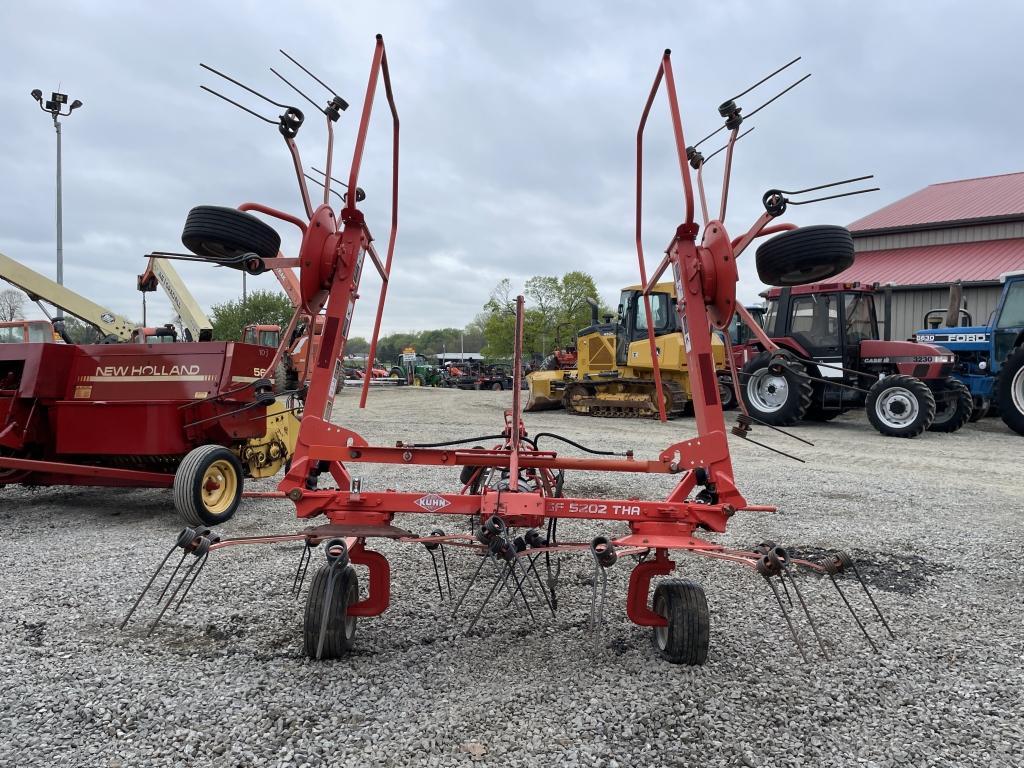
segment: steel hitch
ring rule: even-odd
[[[149,624],[147,636],[152,633],[176,598],[175,613],[179,610],[201,573],[206,564],[211,546],[220,541],[220,534],[206,527],[194,528],[186,527],[179,534],[175,542],[152,575],[120,624],[120,629],[124,629],[161,572],[173,555],[180,547],[182,554],[166,583],[154,602],[162,606],[156,616]],[[189,565],[184,564],[190,554],[193,558]]]

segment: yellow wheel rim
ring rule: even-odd
[[[223,514],[230,508],[234,501],[238,484],[238,478],[234,467],[229,461],[221,459],[214,462],[209,466],[204,474],[201,489],[204,506],[209,513],[215,515]]]

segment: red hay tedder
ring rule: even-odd
[[[275,241],[276,232],[251,214],[232,209],[203,207],[192,210],[186,230],[206,227],[205,236],[189,245],[196,258],[257,272],[287,266],[300,269],[302,312],[313,317],[326,308],[326,318],[291,466],[275,495],[292,501],[301,520],[327,519],[294,535],[224,538],[207,528],[185,528],[124,619],[124,627],[177,548],[182,555],[156,601],[158,614],[148,623],[151,632],[173,602],[180,607],[212,551],[240,545],[306,542],[293,584],[300,590],[314,549],[323,543],[326,560],[313,574],[305,607],[304,649],[311,658],[336,658],[354,645],[357,618],[381,615],[390,603],[390,565],[383,555],[368,548],[375,536],[424,545],[433,559],[439,590],[442,582],[434,553],[440,548],[448,579],[444,546],[468,547],[483,557],[454,608],[457,613],[482,569],[490,565],[495,579],[468,628],[474,625],[491,596],[501,590],[530,607],[525,591],[537,585],[552,612],[556,602],[551,579],[546,587],[539,574],[538,555],[583,554],[594,564],[593,624],[604,614],[603,591],[598,605],[598,582],[606,582],[605,570],[627,557],[636,557],[629,580],[626,613],[635,624],[652,628],[655,647],[672,663],[702,664],[708,653],[709,616],[703,588],[689,580],[660,580],[651,598],[651,581],[675,570],[672,549],[735,563],[762,575],[772,589],[802,656],[805,652],[788,595],[794,594],[824,656],[828,653],[802,596],[798,571],[809,569],[829,577],[873,648],[874,641],[834,577],[844,571],[860,579],[850,558],[841,552],[818,563],[796,558],[769,541],[749,550],[727,548],[698,536],[698,530],[721,534],[736,512],[774,509],[749,503],[735,484],[708,329],[727,329],[736,308],[737,260],[757,237],[778,233],[765,257],[758,253],[759,274],[767,282],[797,284],[825,278],[846,268],[854,256],[849,232],[837,227],[811,233],[821,248],[811,249],[794,225],[771,225],[790,201],[778,189],[765,193],[765,213],[738,237],[730,236],[724,222],[733,149],[743,117],[734,99],[719,107],[729,136],[719,217],[709,219],[701,174],[703,156],[685,143],[669,52],[664,52],[637,132],[636,243],[641,281],[648,293],[669,269],[675,282],[691,371],[697,436],[675,442],[650,459],[590,450],[601,455],[583,458],[540,449],[520,418],[520,391],[523,301],[518,302],[512,409],[506,410],[499,444],[491,449],[463,447],[477,438],[425,445],[372,446],[357,433],[330,420],[365,257],[383,279],[368,359],[373,359],[394,253],[397,226],[399,122],[383,41],[378,35],[346,186],[356,190],[375,93],[382,78],[393,126],[392,215],[383,259],[352,193],[337,214],[329,204],[334,125],[347,104],[334,93],[324,109],[328,136],[323,200],[313,207],[294,139],[304,115],[288,106],[276,122],[292,156],[306,214],[303,219],[263,206],[244,206],[300,228],[303,237],[297,258],[283,258],[260,245]],[[647,273],[641,236],[643,138],[648,114],[664,83],[683,188],[684,215],[655,271]],[[666,499],[579,498],[562,495],[566,470],[670,474],[680,479]],[[349,469],[359,463],[461,467],[461,490],[408,492],[366,489]],[[475,533],[420,536],[397,524],[396,516],[447,514],[475,521]],[[572,543],[556,541],[557,521],[566,518],[613,522],[628,530],[622,535]],[[704,225],[694,219],[695,199],[688,160],[696,169]],[[368,569],[368,591],[361,600],[354,564]],[[879,623],[889,628],[864,584],[860,581]],[[329,474],[336,488],[319,488],[320,475]],[[799,255],[799,264],[782,256],[786,251]],[[733,430],[746,438],[749,422]],[[651,330],[649,299],[644,306]]]

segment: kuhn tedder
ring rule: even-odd
[[[392,264],[397,226],[399,123],[383,41],[378,35],[342,209],[336,214],[329,204],[334,124],[347,104],[334,93],[324,109],[328,136],[323,201],[313,207],[294,138],[304,119],[298,108],[272,102],[285,110],[276,122],[292,156],[305,210],[304,219],[254,203],[243,206],[300,228],[303,240],[296,259],[276,256],[277,233],[249,213],[227,208],[195,208],[189,217],[190,249],[203,259],[256,272],[288,265],[301,269],[302,312],[314,316],[326,308],[326,318],[292,463],[276,494],[294,502],[299,519],[327,518],[327,522],[291,535],[223,538],[209,528],[185,528],[123,621],[125,625],[178,548],[182,556],[157,597],[157,615],[149,622],[150,632],[170,606],[180,607],[213,551],[237,545],[305,542],[292,587],[300,591],[315,548],[322,546],[327,560],[313,573],[305,606],[304,648],[311,658],[333,658],[353,647],[357,618],[382,614],[390,603],[390,564],[368,544],[376,536],[424,546],[432,559],[439,592],[444,596],[439,560],[457,614],[484,568],[493,571],[489,589],[468,626],[471,630],[496,592],[532,614],[528,592],[541,611],[558,607],[550,561],[573,553],[589,557],[594,567],[591,622],[601,623],[609,567],[634,559],[625,610],[632,622],[652,628],[655,647],[672,663],[702,664],[709,648],[709,613],[703,589],[693,581],[660,580],[651,599],[651,581],[676,569],[669,551],[677,550],[743,565],[767,580],[802,655],[806,652],[793,621],[800,616],[818,634],[798,571],[812,571],[829,578],[873,648],[874,640],[834,576],[844,572],[856,577],[879,623],[889,629],[850,558],[840,552],[819,562],[796,558],[770,541],[749,550],[727,548],[697,536],[698,529],[721,534],[736,511],[775,509],[749,504],[735,485],[708,328],[726,329],[736,308],[737,259],[757,237],[775,233],[770,264],[759,264],[762,278],[786,276],[792,284],[825,278],[846,267],[853,255],[849,233],[839,228],[811,233],[823,249],[809,249],[793,225],[769,225],[787,206],[783,192],[765,194],[765,213],[739,237],[730,237],[723,223],[734,144],[744,117],[733,99],[719,107],[729,134],[719,217],[708,219],[698,151],[686,147],[668,50],[662,58],[637,133],[636,243],[641,280],[648,293],[670,267],[691,365],[697,437],[672,443],[652,459],[592,450],[588,459],[539,448],[540,435],[530,436],[521,418],[518,379],[496,448],[462,448],[480,437],[425,445],[374,446],[350,429],[331,422],[336,387],[366,255],[383,278],[369,358],[373,359]],[[643,133],[653,102],[664,81],[684,191],[685,214],[656,270],[647,274],[641,239]],[[355,194],[374,97],[381,77],[393,121],[392,215],[384,259],[378,253]],[[562,495],[566,470],[670,474],[680,479],[666,499],[655,501],[626,498],[578,498]],[[373,490],[364,487],[351,468],[359,463],[461,467],[461,489],[453,492]],[[419,535],[397,524],[396,516],[424,514],[469,517],[473,533]],[[620,535],[570,543],[557,540],[557,521],[566,518],[596,520],[628,529]],[[446,547],[468,548],[481,556],[472,579],[463,589],[452,590]],[[699,245],[689,161],[695,164],[704,222]],[[521,372],[522,301],[519,297],[514,371]],[[800,264],[780,264],[779,253],[786,242],[799,253]],[[353,564],[368,569],[368,588],[362,597]],[[329,474],[337,488],[319,488],[322,474]],[[750,423],[733,432],[745,438]],[[565,437],[544,435],[583,448]]]

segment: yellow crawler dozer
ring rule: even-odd
[[[657,417],[658,411],[651,354],[641,285],[624,288],[621,295],[617,321],[600,323],[595,315],[591,325],[579,331],[577,341],[577,368],[573,370],[547,370],[531,373],[528,377],[530,395],[526,411],[562,408],[573,414],[620,417]],[[657,285],[651,295],[651,313],[655,332],[666,412],[669,417],[683,415],[690,400],[691,392],[683,336],[675,306],[676,299],[674,283],[666,282]],[[716,370],[725,366],[725,348],[718,335],[711,335]]]

